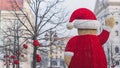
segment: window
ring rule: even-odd
[[[60,59],[63,60],[63,56],[60,56]]]
[[[54,66],[58,65],[57,64],[57,61],[53,60],[52,60],[51,64]]]
[[[119,22],[115,22],[117,26],[118,23]]]
[[[119,53],[119,47],[115,47],[115,53]]]
[[[62,47],[60,50],[60,53],[63,53]]]
[[[56,61],[58,58],[58,56],[56,56]]]
[[[118,36],[119,34],[118,30],[115,31],[115,36]]]
[[[116,65],[119,65],[119,61],[116,61]]]
[[[62,60],[60,60],[60,65],[63,66],[64,65],[64,61]]]

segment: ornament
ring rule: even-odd
[[[35,46],[36,47],[41,45],[38,40],[33,40],[33,46]]]
[[[27,49],[29,47],[27,46],[29,45],[25,44],[24,43],[23,48]]]
[[[39,62],[41,61],[41,58],[39,54],[36,54],[36,61]]]
[[[11,55],[10,58],[13,59],[16,57],[13,55]]]
[[[19,60],[15,59],[17,60],[14,60],[14,64],[19,64]]]
[[[37,62],[40,62],[41,61],[41,57],[37,58],[36,57]]]
[[[41,56],[38,54],[36,54],[36,58],[39,57]]]

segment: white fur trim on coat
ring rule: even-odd
[[[107,26],[103,26],[103,29],[109,32],[111,32],[111,28]]]
[[[100,22],[96,20],[75,20],[73,21],[74,25],[75,28],[84,29],[98,29],[100,26]]]
[[[64,53],[64,55],[69,56],[73,56],[75,54],[72,52],[68,52],[68,51]]]

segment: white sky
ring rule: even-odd
[[[79,8],[87,8],[93,11],[94,11],[95,4],[96,0],[66,0],[64,5],[65,5],[66,8],[67,6],[67,10],[71,12],[69,13],[71,13],[75,10]],[[69,30],[68,33],[71,35],[76,35],[77,34],[77,30],[75,29],[71,29],[73,30]]]
[[[74,10],[78,8],[85,7],[91,9],[93,11],[95,3],[96,0],[65,0],[65,4],[63,5],[67,6],[68,10]]]

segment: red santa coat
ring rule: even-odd
[[[109,32],[105,30],[103,30],[101,34],[97,36],[95,35],[91,35],[87,34],[89,35],[84,35],[76,36],[70,39],[67,45],[65,51],[67,52],[71,52],[75,54],[73,55],[71,61],[69,65],[69,68],[107,68],[107,66],[106,57],[102,46],[107,40],[109,36]]]

